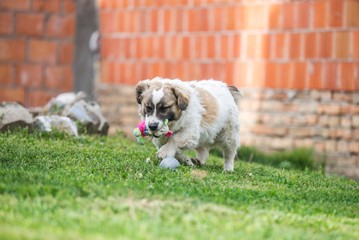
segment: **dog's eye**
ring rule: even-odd
[[[171,106],[161,106],[159,109],[160,112],[163,113],[167,111],[170,107]]]
[[[145,109],[147,113],[148,113],[152,112],[153,108],[150,106],[146,106]]]

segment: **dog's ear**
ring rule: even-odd
[[[142,95],[146,89],[147,90],[149,87],[149,85],[148,80],[142,80],[144,81],[140,81],[136,86],[136,99],[138,104],[142,104],[141,103],[143,99],[143,96]]]
[[[190,92],[186,89],[184,87],[178,86],[174,86],[172,89],[173,93],[177,100],[177,104],[182,111],[186,110],[188,106],[190,99]]]

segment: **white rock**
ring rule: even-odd
[[[51,116],[39,116],[34,119],[34,127],[42,131],[50,132],[54,130],[61,131],[65,132],[71,135],[78,136],[78,132],[76,123],[70,119],[71,118],[60,116],[55,115]]]
[[[165,158],[160,162],[160,166],[161,168],[170,169],[174,169],[180,166],[180,164],[177,159],[176,159],[172,157],[169,157]]]
[[[22,127],[29,126],[33,123],[33,118],[29,111],[21,105],[15,102],[3,102],[0,106],[0,130],[4,130],[11,129],[18,127]]]

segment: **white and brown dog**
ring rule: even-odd
[[[136,87],[137,101],[139,105],[139,113],[149,130],[149,134],[155,137],[153,141],[158,150],[157,157],[161,159],[168,157],[175,157],[180,161],[189,165],[204,165],[209,155],[209,151],[212,147],[217,146],[223,150],[224,160],[224,171],[234,171],[234,160],[238,148],[240,144],[239,131],[239,124],[237,102],[239,96],[239,92],[236,87],[229,86],[222,82],[213,80],[208,80],[184,82],[177,79],[168,79],[157,77],[151,80],[144,80],[139,82]],[[173,134],[170,138],[161,137],[161,130],[167,118],[169,122],[168,125]],[[197,153],[196,158],[191,159],[182,153],[187,149],[194,149]]]

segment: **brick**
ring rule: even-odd
[[[119,19],[117,19],[118,15],[117,13],[111,12],[101,12],[99,13],[100,23],[100,32],[104,34],[108,33],[112,33],[117,31],[119,27],[117,26],[123,21],[119,21]]]
[[[308,88],[309,86],[306,85],[307,81],[306,79],[307,77],[307,64],[303,62],[296,62],[294,63],[293,64],[293,73],[294,71],[293,78],[292,87],[295,89],[300,89],[300,90]]]
[[[294,142],[294,147],[298,148],[299,147],[304,148],[302,147],[309,148],[313,148],[313,139],[311,138],[308,138],[304,139],[296,139]]]
[[[101,57],[104,59],[108,58],[109,59],[122,59],[125,57],[125,53],[127,53],[127,51],[125,47],[126,39],[108,38],[102,38],[101,41],[101,47],[100,49],[101,53]],[[67,59],[67,63],[71,63],[74,55],[74,48],[73,44],[70,42],[63,46],[67,50],[64,56],[61,57],[60,55],[60,59],[63,57],[65,61],[65,59]],[[70,49],[72,48],[73,50]]]
[[[54,15],[52,16],[51,16],[48,22],[46,31],[48,36],[51,37],[57,37],[55,38],[62,37],[73,38],[75,33],[75,17],[74,15],[64,16],[60,16]]]
[[[24,60],[25,58],[25,44],[24,40],[14,40],[0,39],[0,60],[7,61],[15,61]]]
[[[337,142],[333,140],[328,140],[326,141],[325,142],[325,151],[330,153],[332,152],[336,152],[337,148]]]
[[[259,58],[261,53],[261,36],[258,34],[250,34],[246,35],[246,41],[247,45],[246,50],[246,57],[250,59],[257,58]],[[240,57],[240,55],[236,56],[239,57]]]
[[[26,10],[30,9],[31,4],[31,0],[3,0],[1,1],[0,2],[0,8],[8,9],[13,10]]]
[[[354,129],[352,132],[352,139],[357,140],[359,140],[359,127],[358,129]]]
[[[313,5],[313,20],[314,28],[323,28],[327,27],[327,20],[328,16],[326,0],[320,0],[312,3]]]
[[[329,115],[340,115],[341,113],[341,107],[338,105],[331,104],[329,105],[322,105],[323,109],[323,112]]]
[[[336,133],[335,137],[338,138],[342,139],[349,140],[352,138],[352,132],[350,128],[336,128]]]
[[[352,100],[351,98],[351,100],[353,104],[355,104],[359,105],[359,92],[353,92],[351,95]]]
[[[241,13],[241,27],[245,29],[263,29],[267,28],[268,24],[269,9],[268,5],[245,5]],[[217,21],[222,18],[216,18]]]
[[[290,3],[286,3],[282,4],[282,12],[281,10],[282,16],[282,28],[285,29],[293,29],[295,26],[295,11],[296,5],[292,2]]]
[[[257,134],[262,135],[279,136],[284,136],[287,134],[288,130],[288,129],[283,127],[273,126],[272,127],[267,125],[259,125],[257,124],[251,128],[251,132]]]
[[[334,55],[333,50],[334,45],[333,42],[333,33],[331,32],[320,32],[322,33],[318,33],[318,57],[321,58],[329,58]]]
[[[308,125],[316,125],[318,122],[318,115],[309,115],[307,116],[306,117],[306,121]]]
[[[317,152],[322,153],[324,152],[325,148],[325,143],[322,141],[318,141],[314,143],[314,148]]]
[[[299,127],[301,128],[292,128],[290,131],[290,136],[293,136],[295,138],[305,138],[312,137],[314,132],[313,129],[304,127]]]
[[[224,24],[224,20],[223,22],[225,12],[223,7],[212,7],[214,8],[210,8],[207,17],[208,15],[208,30],[210,31],[212,30],[217,31],[221,30],[225,27]],[[190,25],[193,23],[189,22],[187,23]]]
[[[74,55],[74,44],[71,42],[67,43],[61,43],[59,47],[59,63],[62,64],[71,64],[73,63]],[[112,49],[112,51],[115,51],[115,49]]]
[[[322,89],[329,90],[336,90],[337,88],[337,80],[339,77],[339,65],[338,63],[328,62],[324,64],[324,75],[323,79],[326,81],[322,81]]]
[[[331,116],[330,115],[329,120],[328,122],[329,126],[333,127],[337,127],[340,123],[340,117],[336,116]]]
[[[29,45],[29,60],[34,62],[51,63],[55,63],[57,59],[57,49],[58,45],[56,42],[43,40],[30,40]]]
[[[251,75],[252,77],[248,79],[247,78],[247,82],[248,86],[257,87],[262,87],[264,83],[265,79],[265,73],[263,70],[265,69],[265,65],[264,62],[253,62],[249,64],[250,69],[249,70],[250,77]]]
[[[23,88],[21,88],[15,87],[17,88],[9,87],[1,87],[0,90],[0,102],[5,101],[14,101],[22,103],[24,103],[25,97],[25,92]]]
[[[340,64],[341,76],[340,85],[340,89],[346,91],[354,91],[355,89],[355,81],[359,79],[358,78],[356,71],[356,65],[353,63],[342,63]]]
[[[231,77],[233,80],[233,84],[236,86],[246,86],[247,82],[248,69],[249,69],[247,63],[238,62],[234,62],[232,66],[232,71],[233,75]],[[255,109],[254,107],[253,109]]]
[[[281,33],[274,35],[275,47],[274,58],[287,58],[288,54],[288,44],[289,34]]]
[[[97,3],[98,1],[98,5],[101,10],[104,9],[112,9],[116,6],[114,5],[115,3],[114,1],[102,0],[98,0]]]
[[[323,67],[322,63],[315,62],[311,62],[308,66],[308,75],[309,81],[308,79],[310,86],[309,84],[310,89],[321,89],[322,85],[323,77]]]
[[[139,25],[140,17],[138,12],[136,11],[125,12],[126,19],[125,23],[126,31],[131,32],[138,32],[139,30]],[[121,20],[123,20],[122,18]]]
[[[333,100],[335,101],[342,102],[340,103],[345,102],[351,102],[352,100],[352,94],[347,92],[334,92],[333,95]]]
[[[187,29],[188,21],[184,21],[184,20],[187,16],[187,12],[186,10],[178,9],[176,12],[176,24],[175,31],[180,32],[185,31],[186,27]]]
[[[359,44],[357,44],[359,41],[359,31],[352,31],[352,50],[353,58],[358,59],[359,57]]]
[[[269,20],[268,24],[270,29],[277,29],[281,28],[281,16],[282,18],[281,11],[281,4],[270,4],[269,9],[270,14],[269,15]]]
[[[33,0],[32,9],[35,11],[53,13],[59,13],[61,4],[60,6],[61,1],[59,0],[50,0],[52,1],[44,0]]]
[[[271,88],[277,88],[278,86],[278,80],[279,82],[277,67],[277,63],[270,62],[266,64],[266,67],[265,86]]]
[[[352,119],[352,126],[355,128],[359,128],[359,116],[353,116]]]
[[[329,3],[329,12],[330,14],[328,15],[329,19],[329,27],[341,27],[343,26],[344,8],[344,1],[340,0],[330,0]]]
[[[239,8],[233,7],[229,7],[231,8],[227,8],[226,17],[227,22],[225,28],[227,30],[235,30],[236,28],[236,19],[240,16],[236,14],[238,9]]]
[[[12,83],[12,66],[9,64],[0,64],[0,85],[8,85]]]
[[[358,27],[359,25],[359,2],[356,0],[347,0],[349,1],[345,1],[345,10],[344,10],[346,14],[344,16],[344,26],[353,27]]]
[[[332,100],[332,95],[331,91],[321,91],[320,94],[320,100],[324,102],[327,102]]]
[[[40,14],[17,14],[16,17],[16,33],[20,35],[29,36],[40,36],[43,34],[44,28],[44,15]]]
[[[272,138],[268,144],[269,147],[275,150],[283,150],[287,149],[287,150],[292,148],[294,144],[292,139],[286,138]]]
[[[329,118],[327,115],[322,115],[324,116],[320,116],[319,119],[319,125],[324,126],[328,126]]]
[[[293,81],[293,75],[294,73],[293,64],[289,63],[280,63],[282,64],[278,64],[278,79],[280,79],[279,83],[278,84],[278,88],[282,88],[287,89],[289,88]]]
[[[113,63],[110,63],[106,61],[102,61],[101,64],[101,73],[100,71],[101,77],[101,82],[106,83],[112,83],[114,82],[113,73],[113,66],[112,68]]]
[[[233,49],[232,53],[234,58],[240,58],[241,56],[241,50],[242,36],[238,35],[234,35],[231,39],[232,41]]]
[[[63,68],[63,75],[64,73],[63,79],[63,83],[62,83],[60,88],[59,89],[67,92],[75,90],[74,89],[74,75],[72,65],[65,65],[67,66],[62,66]]]
[[[348,152],[349,148],[349,145],[347,141],[339,141],[337,147],[338,152],[340,152],[344,153]]]
[[[151,32],[157,32],[158,30],[158,24],[159,20],[158,13],[157,11],[152,11],[150,17],[151,27],[150,31],[151,29]]]
[[[301,58],[302,54],[302,46],[304,45],[302,39],[304,40],[304,37],[302,37],[303,35],[299,33],[291,33],[289,37],[289,58],[296,59]]]
[[[353,115],[359,114],[359,106],[357,105],[351,105],[350,108],[350,113]]]
[[[351,120],[352,122],[351,116],[342,116],[340,122],[340,124],[342,127],[349,128],[351,127]]]
[[[26,97],[27,98],[28,106],[31,107],[36,107],[43,106],[54,97],[57,95],[56,92],[49,92],[45,90],[29,90]]]
[[[64,13],[70,14],[71,13],[75,13],[76,11],[76,0],[64,0],[63,3],[63,7]]]
[[[163,31],[166,32],[170,32],[175,30],[175,24],[176,18],[175,20],[176,15],[175,10],[171,9],[165,9],[163,12]]]
[[[350,56],[350,32],[346,31],[347,32],[338,32],[334,33],[334,57],[337,58],[349,58]]]
[[[200,31],[199,22],[200,21],[199,10],[195,9],[193,10],[189,10],[188,13],[188,22],[189,22],[188,26],[188,30],[189,32],[193,32]]]
[[[355,153],[358,154],[359,152],[359,142],[350,142],[349,145],[349,150],[351,153]]]
[[[72,76],[72,72],[70,66],[47,66],[45,69],[45,84],[47,88],[52,89],[60,90],[64,91],[68,91],[72,89],[73,80]]]
[[[309,28],[311,20],[311,14],[310,8],[311,8],[310,4],[312,4],[308,1],[305,1],[301,2],[295,2],[297,10],[296,14],[297,18],[296,27],[301,29],[305,29]]]
[[[42,82],[42,69],[41,65],[37,64],[19,64],[15,66],[15,80],[17,85],[20,86],[26,86],[37,87],[41,86]]]
[[[13,23],[14,22],[13,19],[12,14],[4,12],[0,12],[0,34],[11,34],[13,31],[14,26]]]
[[[317,57],[317,33],[313,32],[311,32],[304,35],[304,57],[307,58],[313,58]]]

